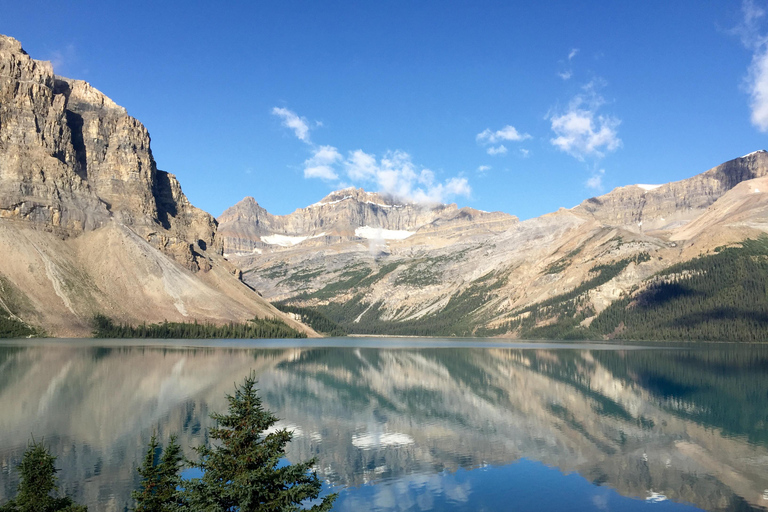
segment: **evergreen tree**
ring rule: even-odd
[[[181,483],[180,471],[183,458],[181,454],[181,449],[176,440],[176,436],[171,436],[169,444],[163,451],[161,456],[157,458],[158,444],[155,434],[150,441],[143,464],[137,471],[141,477],[140,489],[132,492],[132,497],[136,502],[135,512],[171,512],[179,510],[184,503],[181,494],[178,489]]]
[[[33,440],[23,455],[19,468],[21,475],[16,497],[0,508],[0,512],[87,512],[87,508],[76,504],[68,497],[57,497],[58,489],[56,478],[55,457],[51,455],[42,443],[37,443]]]
[[[211,430],[208,436],[217,442],[211,447],[204,445],[196,448],[200,459],[191,465],[203,471],[203,477],[184,482],[189,509],[197,511],[218,512],[240,511],[281,512],[305,510],[301,505],[308,500],[317,500],[321,489],[321,483],[315,472],[310,470],[316,460],[290,465],[280,463],[285,456],[285,447],[292,437],[292,433],[284,429],[265,434],[277,421],[276,417],[262,406],[261,398],[257,395],[255,375],[250,374],[241,386],[236,386],[235,395],[228,395],[229,413],[225,415],[215,413],[210,416],[217,422],[217,427]],[[336,494],[325,497],[307,510],[318,512],[330,510]]]

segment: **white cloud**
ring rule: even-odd
[[[520,149],[520,152],[523,158],[527,158],[530,154],[530,151],[527,149]]]
[[[494,131],[490,129],[486,129],[480,133],[476,135],[476,141],[483,146],[488,146],[485,151],[490,155],[503,155],[507,153],[509,149],[503,144],[499,143],[503,141],[520,142],[531,138],[530,134],[518,132],[516,128],[510,125],[506,125],[502,129]]]
[[[306,119],[285,108],[273,107],[272,114],[281,118],[283,126],[293,130],[297,138],[306,143],[312,151],[311,157],[304,162],[304,178],[313,179],[317,178],[332,183],[334,187],[364,186],[369,190],[374,190],[398,199],[416,202],[441,203],[454,196],[470,196],[471,188],[466,178],[456,177],[450,178],[441,183],[437,181],[435,174],[432,170],[415,165],[412,161],[410,155],[402,151],[387,151],[380,160],[360,149],[349,152],[346,158],[335,147],[328,145],[319,146],[310,141],[309,134],[310,127]],[[529,137],[517,133],[513,127],[509,126],[492,134],[505,140],[511,137]],[[318,122],[315,126],[323,126]]]
[[[65,75],[72,70],[73,65],[77,63],[78,59],[77,52],[74,44],[68,44],[62,49],[55,50],[51,52],[49,60],[53,68],[55,74],[60,75]]]
[[[558,76],[564,80],[569,80],[572,76],[573,72],[570,70],[567,71],[558,73]]]
[[[492,167],[487,165],[481,165],[477,168],[477,172],[480,174],[484,174],[488,171],[492,169]]]
[[[744,0],[742,4],[743,19],[741,24],[732,31],[739,36],[744,46],[753,52],[752,60],[745,81],[745,87],[750,96],[751,121],[753,125],[763,132],[768,132],[768,36],[761,33],[761,24],[767,12],[751,0]]]
[[[306,143],[310,143],[309,132],[309,127],[305,118],[300,117],[295,113],[285,108],[277,107],[272,108],[272,114],[282,118],[282,125],[293,130],[296,137],[300,140]]]
[[[492,131],[491,129],[487,129],[477,135],[476,140],[482,144],[496,144],[502,141],[521,141],[532,138],[528,133],[519,133],[516,128],[510,125],[508,125],[497,131]]]
[[[361,150],[356,150],[351,152],[345,164],[346,174],[353,180],[369,180],[375,177],[377,170],[377,165],[376,158],[372,155],[370,155]]]
[[[494,146],[487,148],[486,152],[490,155],[499,155],[506,154],[508,150],[507,149],[504,145],[500,145],[495,147]]]
[[[466,178],[454,177],[449,179],[442,183],[437,182],[435,174],[431,169],[419,168],[413,163],[410,155],[402,151],[389,151],[379,160],[373,155],[360,150],[352,151],[343,163],[344,169],[348,178],[359,185],[375,188],[378,192],[403,200],[413,201],[417,203],[442,203],[453,197],[460,196],[470,196],[471,188]]]
[[[589,188],[601,191],[603,190],[603,185],[602,180],[605,173],[604,168],[594,172],[590,178],[586,181],[585,185]]]
[[[616,151],[621,145],[621,141],[618,136],[617,129],[621,121],[616,117],[598,114],[598,110],[604,105],[605,101],[595,90],[599,84],[591,82],[583,88],[584,92],[573,98],[565,112],[548,117],[551,123],[551,128],[557,137],[550,139],[552,145],[582,161],[587,157],[602,158],[605,152]]]
[[[579,49],[575,48],[571,49],[568,55],[568,60],[570,61],[579,53]]]
[[[319,178],[328,181],[333,181],[338,179],[338,175],[334,169],[334,165],[343,159],[342,155],[338,152],[336,148],[331,146],[320,146],[314,150],[313,156],[309,159],[305,161],[305,165],[304,174],[305,178]]]

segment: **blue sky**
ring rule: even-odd
[[[768,1],[689,1],[603,2],[370,1],[192,2],[0,2],[0,32],[18,38],[32,58],[52,61],[58,74],[90,81],[148,127],[158,168],[177,174],[192,203],[216,215],[249,194],[272,213],[284,214],[317,201],[332,190],[351,185],[405,195],[421,201],[440,200],[487,210],[500,210],[527,218],[570,206],[618,186],[636,183],[661,183],[689,177],[734,157],[768,147],[768,14]]]

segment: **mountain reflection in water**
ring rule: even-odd
[[[15,468],[30,437],[44,440],[58,458],[61,488],[93,510],[125,510],[136,482],[136,471],[153,430],[163,439],[176,432],[184,448],[203,443],[209,412],[226,410],[226,397],[250,370],[256,370],[264,402],[295,435],[288,454],[291,461],[317,456],[319,474],[341,493],[336,509],[406,510],[491,509],[498,506],[556,508],[564,504],[578,510],[577,496],[584,495],[584,509],[627,509],[653,501],[663,509],[682,508],[671,502],[689,503],[706,510],[753,510],[768,506],[768,346],[712,345],[678,349],[610,350],[484,348],[292,348],[282,349],[184,348],[171,346],[84,346],[60,344],[17,346],[0,345],[0,503],[10,498],[17,484]]]

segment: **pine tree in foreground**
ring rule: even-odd
[[[176,441],[176,436],[172,436],[168,445],[162,453],[161,457],[157,458],[158,444],[155,434],[153,435],[148,446],[143,464],[138,470],[141,480],[139,491],[132,491],[132,497],[136,502],[135,512],[172,512],[180,510],[184,504],[179,487],[181,483],[180,471],[183,460],[180,447]]]
[[[0,512],[87,512],[87,507],[75,504],[69,497],[59,497],[51,494],[58,494],[58,488],[56,481],[55,457],[48,451],[42,443],[37,443],[33,440],[23,455],[19,470],[21,474],[16,497],[4,506],[0,506]]]
[[[270,411],[264,409],[255,387],[256,381],[252,373],[236,390],[234,395],[228,395],[229,413],[225,415],[215,413],[211,415],[218,425],[208,433],[214,444],[197,447],[198,461],[186,463],[202,471],[202,478],[180,480],[181,450],[174,437],[158,460],[158,444],[154,435],[150,441],[143,465],[138,471],[141,477],[141,487],[131,495],[136,501],[135,512],[288,512],[308,510],[315,512],[329,511],[337,495],[332,494],[319,499],[322,484],[312,468],[316,460],[291,465],[285,463],[285,448],[293,433],[283,429],[265,434],[278,420]]]
[[[235,395],[228,395],[229,413],[225,415],[215,413],[211,415],[218,425],[209,432],[210,438],[216,442],[212,447],[206,445],[196,448],[200,460],[191,465],[203,471],[203,477],[184,482],[186,499],[190,510],[203,510],[213,512],[236,511],[283,512],[304,510],[303,503],[317,501],[322,486],[317,474],[311,470],[316,460],[291,465],[280,463],[285,457],[285,448],[293,434],[284,428],[264,435],[278,420],[270,411],[264,409],[255,387],[256,377],[251,373],[241,386],[236,386]],[[325,497],[308,509],[315,512],[329,511],[337,495],[333,494]]]

